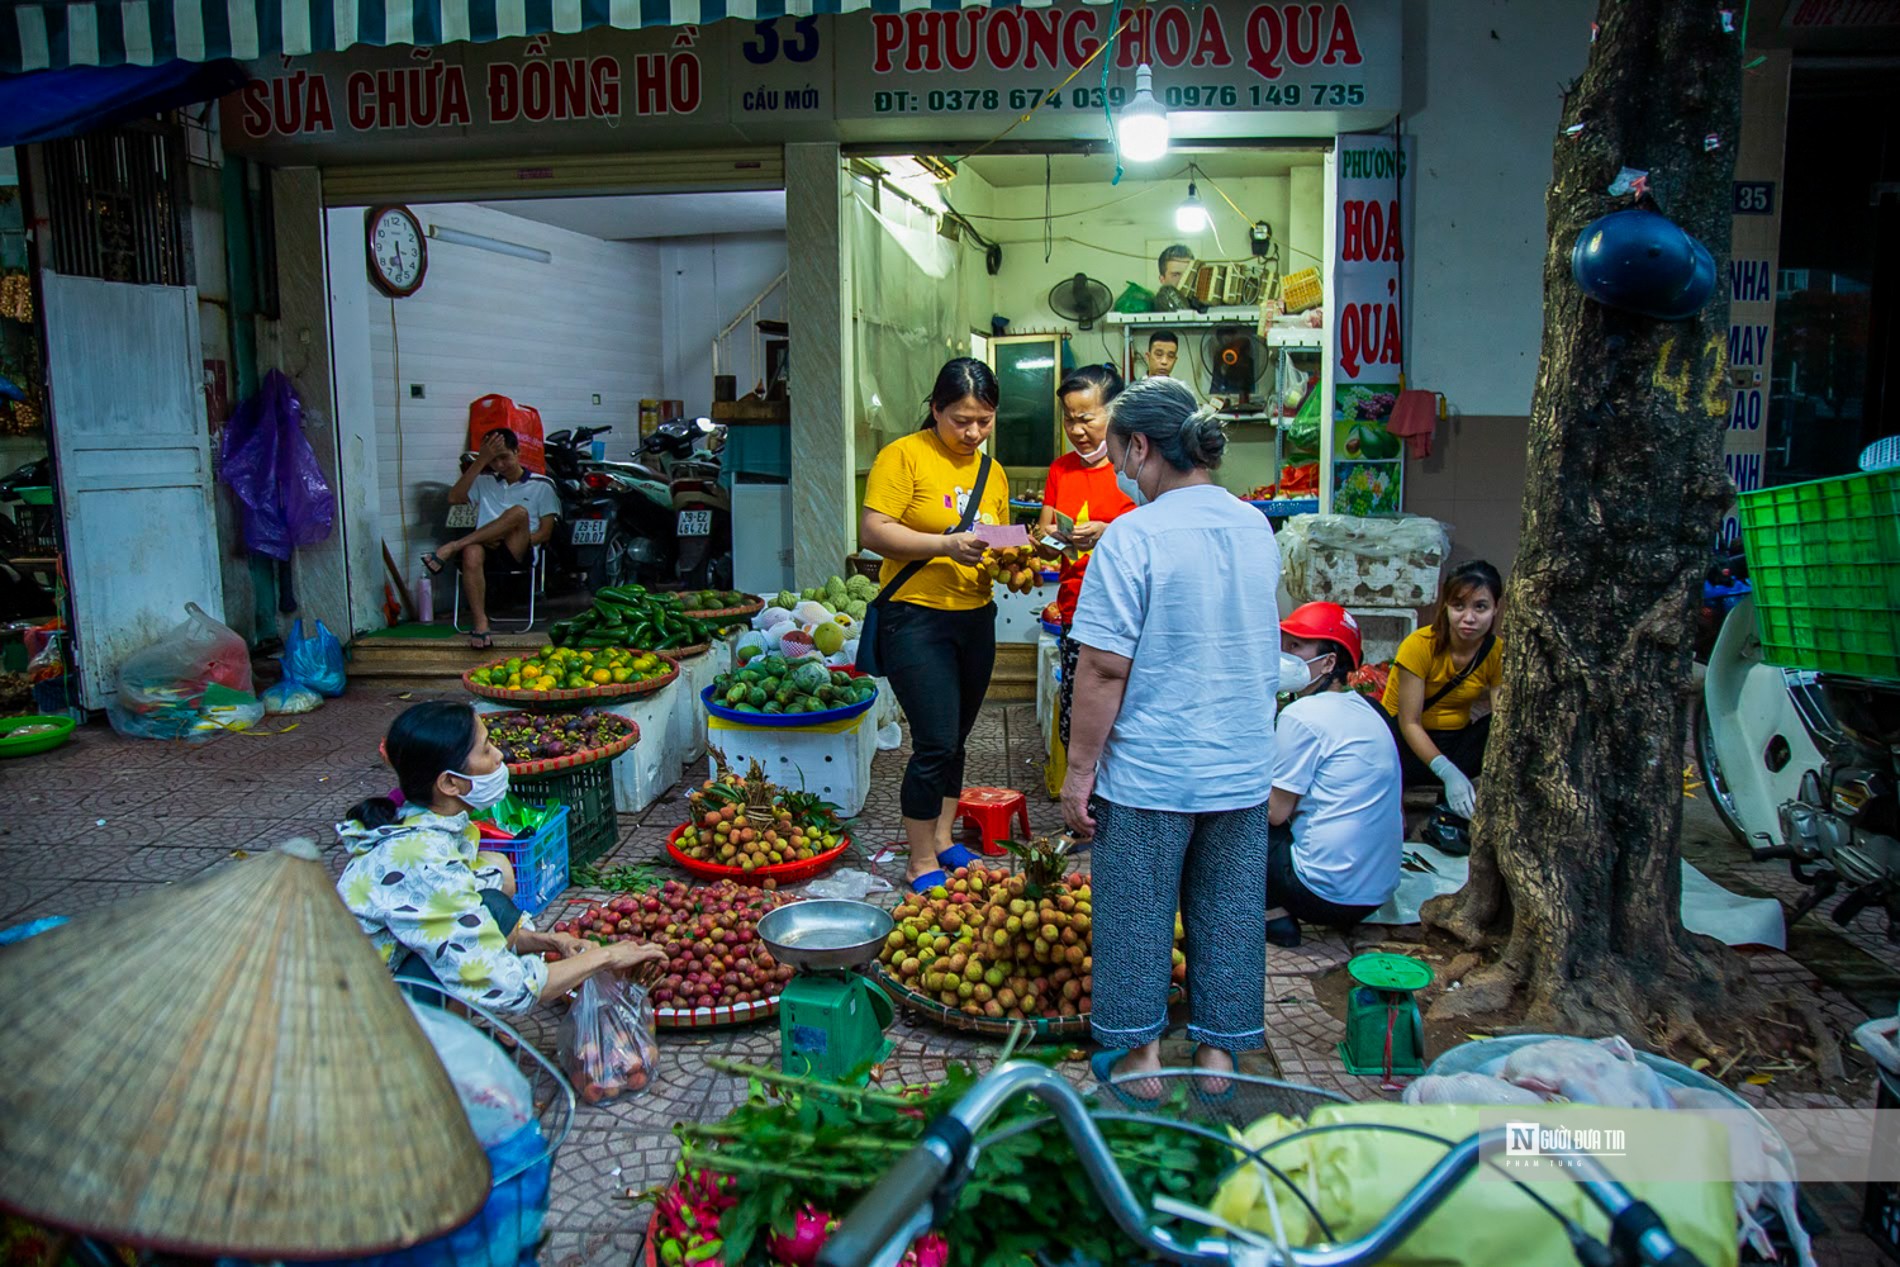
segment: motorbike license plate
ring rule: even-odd
[[[678,536],[709,536],[711,530],[712,512],[708,510],[684,510],[679,512],[677,528]]]
[[[574,545],[597,545],[604,544],[607,526],[607,521],[603,519],[579,519],[573,524],[572,541]]]

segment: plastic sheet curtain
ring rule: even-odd
[[[861,190],[850,196],[846,206],[853,286],[856,450],[860,467],[867,467],[881,447],[917,428],[925,413],[925,400],[944,361],[969,351],[969,326],[963,289],[963,248],[938,234],[933,217],[898,198],[887,199],[882,210],[873,208]]]

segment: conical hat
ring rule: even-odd
[[[477,1213],[489,1192],[490,1170],[449,1077],[374,949],[344,907],[308,841],[220,868],[201,878],[79,919],[0,951],[0,1204],[30,1219],[124,1244],[186,1254],[264,1259],[352,1257],[407,1247],[455,1228]]]

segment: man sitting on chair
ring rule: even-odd
[[[475,504],[477,528],[422,555],[422,563],[434,575],[459,557],[463,584],[471,611],[470,645],[477,650],[493,646],[486,605],[488,576],[491,571],[518,571],[532,560],[532,547],[548,542],[559,514],[558,494],[552,481],[524,469],[519,457],[519,439],[511,429],[498,428],[485,434],[480,451],[448,493],[450,505]]]

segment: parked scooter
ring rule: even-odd
[[[668,476],[674,514],[675,573],[687,589],[728,589],[732,579],[732,524],[730,495],[719,484],[722,467],[719,455],[725,436],[725,429],[703,418],[695,420],[674,419],[664,423],[642,443],[642,453],[651,453]]]
[[[1788,858],[1793,876],[1809,888],[1788,916],[1791,924],[1847,885],[1848,893],[1831,915],[1843,927],[1871,905],[1887,910],[1889,939],[1900,941],[1900,690],[1900,682],[1784,669],[1764,662],[1751,594],[1738,600],[1723,623],[1709,658],[1695,748],[1713,803],[1724,824],[1760,859]]]
[[[613,428],[605,426],[556,431],[544,439],[549,471],[562,495],[564,521],[556,536],[559,569],[582,575],[588,588],[594,590],[641,581],[654,582],[671,575],[672,557],[664,548],[671,535],[672,492],[665,480],[637,465],[596,460],[592,455],[592,441]]]

